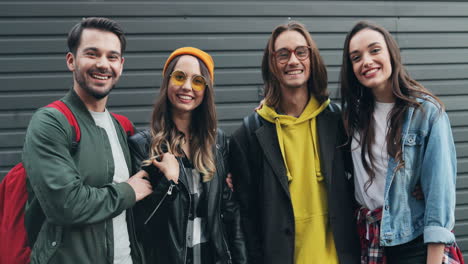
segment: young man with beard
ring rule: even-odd
[[[73,87],[61,101],[67,105],[77,120],[81,133],[81,140],[76,148],[72,147],[74,129],[70,125],[64,115],[54,108],[41,108],[33,116],[27,131],[23,153],[23,160],[27,175],[28,199],[25,220],[29,235],[29,230],[41,230],[36,237],[29,237],[34,243],[31,256],[31,263],[116,263],[135,264],[143,262],[142,254],[136,242],[132,219],[129,209],[138,201],[149,195],[152,191],[150,183],[143,178],[147,174],[142,171],[130,177],[131,162],[125,132],[118,122],[106,109],[108,95],[118,81],[123,69],[123,54],[126,42],[123,31],[115,21],[105,18],[86,18],[72,28],[68,37],[69,51],[66,56],[67,67],[73,74]]]
[[[232,136],[230,142],[230,166],[233,177],[234,189],[240,202],[242,219],[250,263],[286,264],[333,263],[359,263],[359,243],[353,215],[354,202],[351,179],[345,174],[345,163],[349,161],[340,147],[346,141],[338,107],[330,102],[327,89],[327,72],[317,47],[306,28],[301,23],[291,22],[274,29],[265,49],[262,64],[262,74],[265,85],[263,104],[254,113],[244,119],[244,123]]]

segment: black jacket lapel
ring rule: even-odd
[[[271,123],[265,122],[266,123],[255,132],[261,148],[262,148],[266,159],[270,165],[276,177],[279,181],[282,186],[288,197],[290,197],[288,180],[286,174],[286,170],[277,137],[276,130],[275,126]]]
[[[326,181],[329,187],[332,183],[332,177],[333,163],[336,145],[337,126],[338,122],[336,119],[337,117],[330,112],[326,110],[323,113],[318,115],[317,120],[317,127],[319,144],[320,152],[320,157],[322,174]]]

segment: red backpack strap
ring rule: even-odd
[[[59,100],[53,102],[46,106],[44,107],[49,107],[54,108],[60,111],[66,118],[74,130],[73,141],[73,147],[76,147],[79,142],[81,138],[81,134],[79,126],[77,121],[74,115],[69,108],[65,103]]]
[[[30,263],[30,257],[31,249],[28,243],[28,237],[25,229],[24,220],[24,210],[28,197],[26,185],[26,172],[22,163],[18,163],[13,169],[11,169],[0,183],[0,263],[10,263],[25,264]]]
[[[128,136],[132,136],[135,133],[133,125],[129,119],[125,116],[113,113],[111,113],[114,117],[120,124],[127,134]]]

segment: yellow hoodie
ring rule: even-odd
[[[256,112],[268,122],[275,123],[279,143],[286,169],[289,183],[289,190],[294,211],[295,223],[295,264],[323,263],[339,263],[335,247],[331,228],[328,221],[327,193],[320,167],[320,162],[316,123],[316,117],[329,105],[330,99],[321,104],[312,96],[305,109],[299,117],[278,114],[273,108],[264,105]]]

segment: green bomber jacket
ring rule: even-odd
[[[22,157],[27,176],[28,201],[25,212],[25,223],[30,242],[34,242],[31,257],[31,264],[42,263],[69,263],[90,264],[113,263],[114,250],[113,241],[113,223],[112,219],[127,209],[127,223],[133,262],[134,264],[143,263],[142,252],[136,240],[131,209],[135,202],[135,193],[127,182],[113,184],[114,166],[110,143],[105,130],[97,126],[88,110],[75,91],[71,89],[66,96],[61,99],[72,111],[79,125],[81,132],[81,140],[76,148],[72,148],[74,130],[70,125],[64,115],[56,109],[45,107],[40,109],[33,115],[27,130]],[[119,140],[130,172],[131,162],[127,142],[127,134],[113,117]]]

